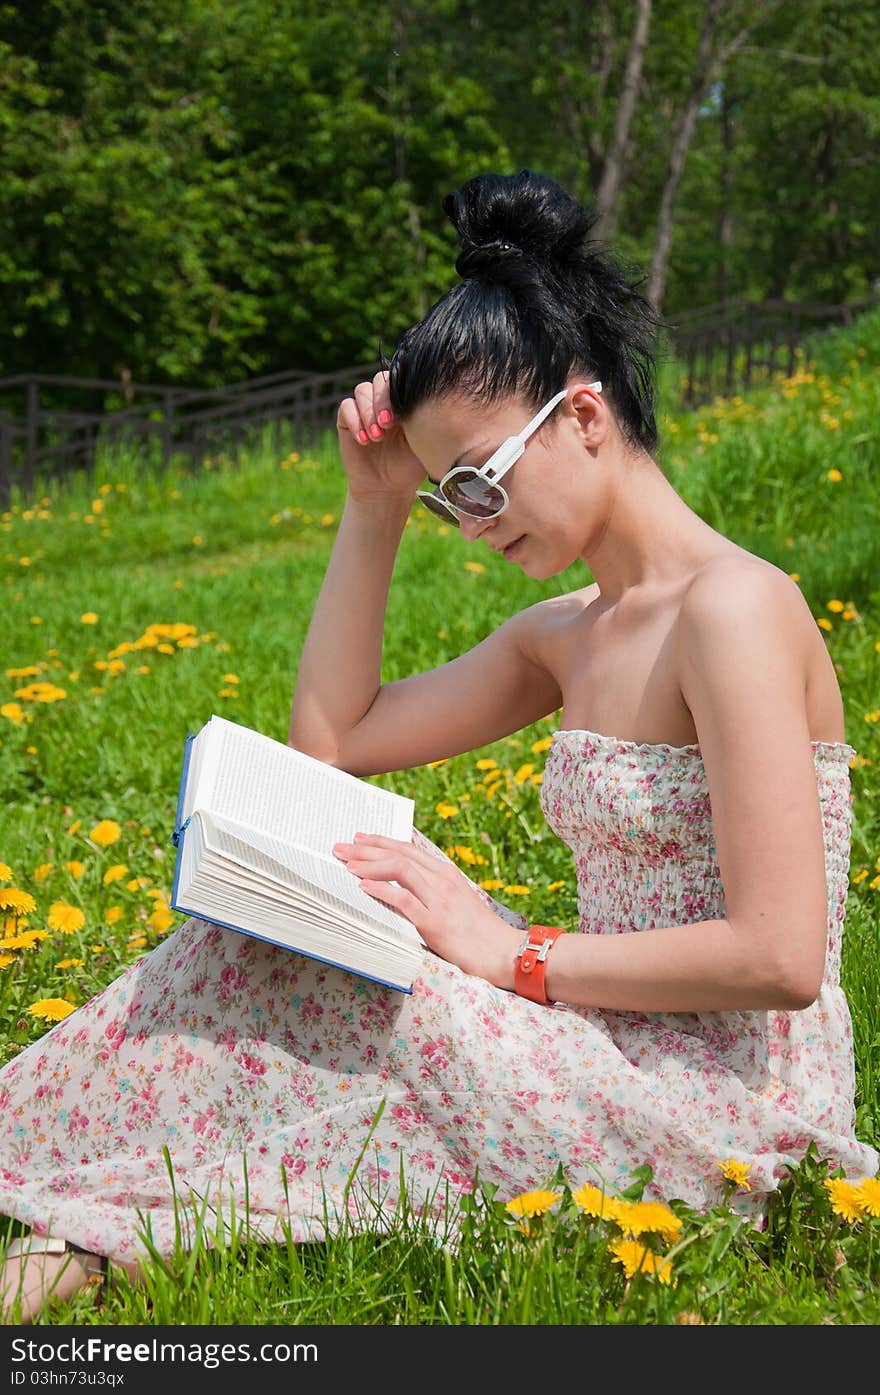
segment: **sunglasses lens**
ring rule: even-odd
[[[504,509],[505,497],[500,487],[491,484],[475,471],[471,472],[460,469],[442,486],[444,498],[456,509],[472,517],[481,518],[492,518]]]
[[[459,522],[457,516],[451,511],[437,494],[426,491],[418,491],[417,496],[422,504],[430,511],[445,522],[457,527]]]

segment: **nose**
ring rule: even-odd
[[[485,533],[494,523],[494,519],[479,519],[463,513],[459,515],[459,525],[461,534],[470,541],[475,541],[482,537]]]

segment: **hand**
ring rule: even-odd
[[[337,415],[337,429],[342,463],[348,478],[351,496],[367,503],[400,497],[411,503],[427,472],[407,443],[402,427],[392,414],[388,385],[388,371],[381,371],[371,381],[358,384],[352,396],[341,401]]]
[[[481,977],[499,987],[513,990],[514,958],[522,938],[521,932],[492,911],[470,886],[460,871],[452,864],[416,847],[410,842],[358,832],[353,843],[337,843],[332,850],[359,880],[362,891],[394,908],[415,926],[430,949],[467,973]]]

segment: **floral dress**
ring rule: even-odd
[[[828,945],[823,985],[815,1004],[798,1012],[648,1013],[534,1005],[426,953],[412,994],[405,994],[194,918],[0,1070],[0,1212],[99,1253],[129,1259],[144,1250],[144,1236],[163,1254],[205,1220],[208,1243],[232,1215],[257,1240],[320,1239],[339,1224],[380,1230],[392,1221],[404,1190],[408,1205],[430,1217],[479,1184],[495,1184],[502,1199],[548,1183],[560,1165],[572,1187],[588,1181],[613,1191],[629,1183],[633,1168],[647,1163],[654,1173],[645,1197],[709,1206],[721,1199],[720,1159],[748,1163],[751,1191],[741,1204],[756,1213],[809,1144],[852,1179],[876,1174],[879,1155],[854,1136],[854,1066],[850,1015],[839,977],[849,864],[851,746],[813,744],[826,856]],[[581,933],[626,934],[725,914],[705,772],[698,746],[639,745],[578,729],[555,733],[540,794],[548,825],[572,848],[578,883]],[[523,917],[493,903],[513,923]],[[420,845],[443,854],[417,832]]]

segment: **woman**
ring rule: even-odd
[[[648,304],[589,233],[593,218],[550,179],[528,172],[472,179],[444,204],[460,238],[459,282],[402,338],[389,367],[339,405],[338,438],[349,493],[299,664],[289,742],[358,776],[417,766],[488,744],[561,709],[540,796],[550,827],[573,848],[579,888],[580,927],[531,927],[474,885],[422,835],[407,844],[369,835],[335,849],[366,890],[410,918],[428,945],[411,997],[194,920],[0,1072],[4,1124],[0,1210],[35,1229],[6,1267],[7,1292],[18,1282],[33,1313],[52,1284],[67,1294],[104,1255],[135,1267],[147,1229],[160,1252],[173,1248],[176,1220],[233,1198],[258,1238],[320,1238],[345,1209],[352,1224],[380,1228],[395,1211],[402,1174],[411,1204],[428,1207],[484,1181],[509,1196],[546,1183],[556,1170],[615,1189],[646,1162],[654,1173],[646,1195],[709,1206],[721,1197],[720,1158],[748,1163],[751,1191],[741,1204],[754,1214],[809,1145],[850,1176],[874,1175],[879,1157],[855,1138],[851,1019],[838,977],[850,854],[850,759],[836,674],[803,596],[784,573],[715,532],[686,506],[655,463],[653,320]],[[582,559],[596,582],[515,613],[472,650],[434,670],[383,685],[380,672],[385,607],[398,545],[417,494],[473,540],[540,581]],[[40,1252],[38,1236],[49,1233],[86,1254]]]

